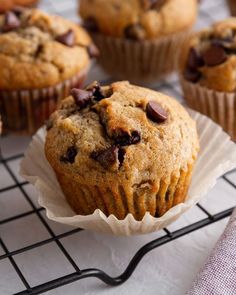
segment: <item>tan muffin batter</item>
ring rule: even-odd
[[[82,28],[75,24],[58,16],[50,16],[45,13],[35,9],[18,10],[10,11],[0,16],[0,90],[37,89],[52,86],[72,77],[89,66],[90,62],[89,49],[90,51],[91,40],[88,35]]]
[[[182,55],[181,64],[181,71],[185,79],[191,82],[199,84],[218,91],[227,92],[234,92],[236,89],[236,18],[231,18],[217,23],[212,26],[212,28],[202,31],[187,41]]]
[[[108,0],[80,0],[80,14],[84,21],[85,27],[93,31],[98,31],[104,34],[116,37],[125,37],[139,40],[156,38],[181,31],[191,27],[195,20],[197,15],[197,0]]]
[[[192,167],[198,151],[198,139],[195,124],[183,107],[175,100],[163,94],[150,90],[132,85],[127,82],[118,82],[102,88],[97,84],[90,85],[86,91],[74,89],[71,96],[62,101],[60,108],[52,115],[46,140],[45,149],[46,157],[54,170],[64,193],[75,212],[79,214],[90,214],[99,207],[106,215],[114,214],[122,220],[128,213],[132,213],[136,219],[141,219],[148,210],[154,217],[163,214],[171,207],[185,199],[190,178]]]

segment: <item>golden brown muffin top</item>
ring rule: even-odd
[[[79,26],[58,16],[52,16],[36,9],[26,9],[18,8],[0,15],[0,89],[8,90],[29,89],[35,89],[52,86],[65,80],[71,78],[82,70],[87,68],[90,63],[90,55],[92,46],[91,40],[87,33]]]
[[[137,40],[152,39],[178,32],[190,28],[196,20],[197,12],[197,0],[117,0],[80,0],[80,13],[86,28],[92,31],[98,31],[104,34],[116,37],[125,37],[131,39]]]
[[[61,173],[72,174],[80,178],[81,183],[85,183],[93,185],[110,182],[117,182],[121,183],[128,182],[134,185],[149,181],[156,182],[163,177],[168,177],[172,173],[179,173],[179,169],[185,169],[192,158],[196,158],[198,147],[198,139],[195,122],[190,117],[186,110],[175,100],[161,93],[129,84],[129,82],[117,82],[108,86],[100,87],[99,83],[94,83],[85,90],[74,89],[71,96],[63,100],[60,107],[51,117],[46,140],[45,150],[46,156],[53,168]]]
[[[203,86],[219,91],[226,92],[232,92],[236,90],[236,78],[235,74],[236,64],[236,18],[229,18],[229,19],[216,23],[210,28],[197,33],[186,42],[182,55],[181,62],[181,70],[185,79],[193,83],[198,83]]]

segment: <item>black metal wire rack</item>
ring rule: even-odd
[[[31,210],[0,220],[0,226],[4,225],[13,221],[18,221],[30,215],[35,215],[49,234],[49,238],[31,244],[14,250],[9,250],[5,241],[0,236],[0,247],[5,252],[0,255],[0,261],[8,259],[26,289],[15,294],[41,294],[45,292],[73,282],[79,280],[90,277],[96,278],[111,286],[116,286],[121,284],[128,280],[144,256],[149,252],[163,245],[188,234],[201,228],[221,220],[231,215],[234,207],[213,215],[204,207],[199,204],[196,206],[201,210],[205,217],[201,220],[179,229],[175,231],[170,231],[164,228],[165,235],[159,238],[153,240],[141,247],[129,262],[127,262],[127,267],[122,274],[116,277],[112,277],[108,274],[99,269],[92,268],[88,269],[80,269],[75,261],[62,244],[61,239],[76,234],[83,229],[75,229],[58,234],[55,234],[48,222],[42,216],[43,208],[37,207],[30,197],[26,189],[27,182],[19,180],[11,167],[11,162],[22,158],[24,154],[17,154],[9,157],[1,156],[0,163],[9,174],[14,184],[0,188],[0,194],[17,189],[20,191],[24,199],[29,205]],[[19,254],[24,253],[33,249],[37,249],[42,246],[51,243],[55,243],[62,253],[73,268],[73,272],[69,274],[53,280],[46,281],[43,283],[32,287],[24,275],[20,267],[15,260],[15,256]],[[155,89],[164,90],[171,93],[181,99],[181,93],[178,87],[178,80],[175,78],[170,81],[164,81],[153,87]],[[212,16],[204,10],[200,10],[200,17],[206,25],[213,21]],[[229,175],[236,172],[236,170],[230,172],[222,177],[223,181],[227,182],[232,188],[236,190],[236,185],[230,179]],[[219,2],[223,5],[222,1]]]

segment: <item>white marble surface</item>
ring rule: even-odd
[[[55,289],[46,293],[51,295],[60,294],[83,294],[87,295],[100,294],[145,294],[182,295],[190,286],[196,274],[226,226],[227,218],[160,247],[154,250],[144,258],[133,275],[124,285],[114,288],[108,287],[96,279],[87,279]],[[119,275],[125,268],[132,255],[144,244],[158,237],[165,235],[163,231],[148,235],[128,238],[107,236],[99,234],[83,231],[65,238],[61,239],[62,244],[81,269],[93,267],[97,267],[106,271],[113,276]],[[75,271],[54,242],[14,256],[16,262],[28,282],[32,287]],[[0,235],[10,252],[14,250],[51,237],[38,217],[33,214],[13,221],[0,225]],[[236,190],[221,178],[215,187],[201,204],[213,214],[236,205]],[[0,220],[33,210],[18,188],[0,193]],[[25,290],[23,285],[8,259],[1,259],[0,264],[0,294],[6,295]],[[195,28],[200,28],[209,24],[213,20],[224,19],[228,14],[227,9],[222,4],[223,0],[203,0],[200,17]],[[77,20],[74,0],[44,0],[41,5],[43,9]],[[23,153],[30,139],[26,137],[11,137],[1,139],[1,146],[4,157],[10,157],[16,154]],[[206,216],[196,207],[189,211],[180,219],[168,228],[172,231],[197,221]],[[161,90],[181,99],[181,92],[175,76],[172,76],[168,82],[172,87],[162,85]],[[14,185],[14,181],[2,164],[0,164],[0,189]],[[59,234],[72,229],[46,219],[44,211],[39,212],[48,223],[55,234]],[[88,80],[98,79],[103,80],[109,78],[96,66],[92,71]],[[19,159],[7,162],[19,182],[24,181],[18,176]],[[37,194],[29,184],[22,187],[27,193],[34,204],[38,207],[36,199]],[[228,175],[228,179],[236,185],[236,172]],[[5,253],[0,245],[0,256]]]

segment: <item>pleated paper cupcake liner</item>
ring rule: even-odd
[[[209,118],[194,111],[190,111],[191,116],[197,123],[198,132],[200,141],[200,152],[194,168],[191,184],[189,188],[188,196],[185,201],[171,208],[162,217],[153,217],[149,212],[139,221],[135,220],[132,214],[128,214],[123,220],[119,220],[113,215],[106,216],[101,210],[96,209],[93,214],[84,216],[75,214],[66,200],[63,194],[54,172],[46,159],[44,152],[44,148],[46,132],[44,128],[40,129],[34,137],[29,147],[21,164],[21,175],[27,180],[35,186],[39,193],[39,204],[44,207],[48,218],[55,221],[72,226],[109,234],[130,236],[130,235],[150,233],[164,228],[172,223],[182,215],[187,210],[191,208],[204,197],[207,193],[215,184],[218,178],[230,170],[236,167],[236,147],[227,134],[222,129]]]
[[[236,140],[236,93],[219,92],[187,81],[182,77],[181,82],[185,99],[189,107],[211,118],[217,123],[231,136],[233,140]]]
[[[236,4],[235,0],[228,0],[228,3],[230,10],[232,16],[236,16]]]
[[[81,87],[88,71],[88,68],[71,78],[54,86],[40,89],[27,90],[9,91],[0,90],[0,107],[2,114],[3,125],[6,132],[12,132],[20,134],[34,134],[38,128],[42,126],[56,108],[60,100],[69,95],[71,87]]]
[[[107,217],[112,214],[119,219],[124,219],[127,214],[131,213],[136,220],[141,220],[147,211],[153,216],[161,216],[173,206],[184,201],[186,197],[194,162],[192,158],[187,165],[179,170],[172,173],[167,177],[155,182],[150,188],[148,186],[141,188],[139,192],[135,189],[128,187],[124,184],[115,184],[106,187],[97,185],[96,186],[82,183],[75,182],[71,175],[62,172],[61,170],[55,171],[55,173],[60,184],[62,190],[69,204],[76,213],[80,215],[88,215],[93,213],[96,209],[100,209]],[[155,186],[155,192],[153,189]]]
[[[159,80],[177,69],[178,57],[183,43],[190,34],[190,31],[184,31],[154,40],[139,41],[135,41],[122,38],[116,38],[97,33],[92,33],[92,37],[100,52],[100,56],[97,60],[105,70],[114,77],[120,79],[127,79],[133,82],[144,84]]]

